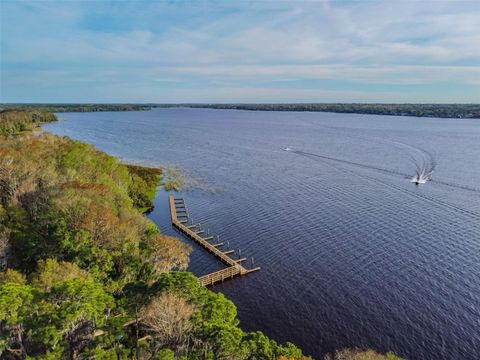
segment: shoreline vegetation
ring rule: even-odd
[[[114,111],[136,111],[151,110],[152,106],[148,104],[121,104],[117,103],[113,104],[90,104],[86,103],[78,104],[67,104],[69,103],[61,104],[40,104],[18,103],[13,104],[0,104],[0,111],[3,109],[7,110],[11,109],[20,110],[28,110],[32,109],[44,111],[52,113],[73,112],[91,112]]]
[[[183,105],[188,107],[197,108],[228,109],[237,110],[264,111],[282,111],[315,112],[350,113],[358,114],[379,115],[426,117],[447,118],[480,118],[480,104],[378,104],[344,103],[333,104],[322,103],[287,103],[283,104],[201,104]]]
[[[350,113],[361,114],[423,117],[446,118],[457,118],[480,119],[480,104],[398,104],[376,103],[280,103],[264,104],[236,103],[226,104],[202,103],[163,104],[148,103],[146,104],[0,104],[0,108],[9,109],[22,109],[29,110],[33,109],[52,112],[84,112],[107,111],[143,111],[150,110],[154,108],[171,108],[178,107],[203,108],[260,111],[283,111],[316,112]]]
[[[240,328],[235,305],[223,295],[204,288],[193,274],[186,272],[191,248],[177,238],[161,234],[157,226],[141,214],[153,206],[153,198],[165,175],[161,170],[125,164],[85,143],[47,133],[34,134],[28,131],[38,124],[58,119],[44,110],[0,111],[0,358],[5,359],[148,359],[301,360],[312,359],[290,342],[282,345],[258,332],[245,332]],[[363,351],[345,349],[326,356],[325,360],[400,360],[394,353],[380,354],[372,350]]]
[[[164,170],[159,168],[155,168],[136,165],[125,164],[132,178],[132,184],[129,190],[129,195],[133,202],[133,204],[140,212],[145,213],[151,211],[154,206],[153,202],[156,196],[157,190],[161,183],[163,176]]]
[[[23,110],[19,109],[6,109],[2,110],[0,109],[0,136],[7,137],[16,135],[26,131],[32,130],[44,123],[58,121],[58,118],[54,114],[42,109],[27,109]]]
[[[166,191],[179,191],[181,189],[186,187],[186,182],[180,169],[176,167],[168,165],[166,165],[161,168],[163,168],[164,176],[162,183],[162,185]]]

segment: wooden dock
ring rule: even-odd
[[[207,233],[206,237],[199,236],[206,231],[201,229],[199,225],[189,224],[187,207],[183,198],[175,198],[171,193],[169,197],[172,225],[184,234],[202,246],[229,267],[203,276],[199,278],[202,286],[212,285],[218,282],[222,282],[227,279],[248,274],[261,269],[259,267],[248,269],[241,265],[245,258],[233,259],[228,255],[234,251],[232,250],[223,251],[219,249],[224,243],[210,243],[215,238]]]

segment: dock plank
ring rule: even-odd
[[[233,250],[223,252],[217,248],[224,243],[212,244],[207,241],[212,239],[212,236],[204,238],[198,235],[205,232],[203,230],[197,231],[191,230],[196,227],[193,225],[185,225],[184,215],[182,210],[177,210],[177,207],[179,199],[175,199],[173,195],[169,195],[169,200],[171,215],[172,225],[191,239],[198,243],[228,266],[228,268],[200,277],[199,280],[203,286],[212,285],[218,282],[240,275],[245,275],[251,272],[260,270],[261,268],[247,269],[240,264],[244,259],[239,259],[235,260],[228,256],[228,254],[233,252]],[[178,220],[180,216],[183,220]],[[184,203],[183,199],[180,200]]]

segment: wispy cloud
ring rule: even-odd
[[[0,101],[156,101],[160,102],[209,101],[379,101],[480,102],[480,4],[476,1],[284,1],[222,2],[212,1],[188,3],[139,1],[125,2],[90,1],[78,2],[5,1],[1,3]]]

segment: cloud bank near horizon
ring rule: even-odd
[[[457,103],[480,102],[480,3],[476,1],[247,1],[240,2],[202,1],[195,2],[117,1],[20,1],[2,0],[0,12],[0,101],[5,102],[355,102],[422,102]]]

